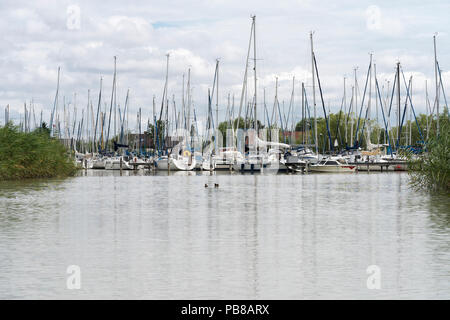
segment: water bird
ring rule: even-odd
[[[208,188],[208,184],[205,183],[205,188]]]
[[[217,184],[216,182],[214,185],[215,188],[218,188],[219,186],[218,182]]]

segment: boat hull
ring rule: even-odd
[[[249,163],[235,163],[237,164],[233,164],[233,169],[234,171],[249,172],[260,172],[262,167],[260,163],[253,163],[255,164]]]
[[[160,158],[162,159],[157,159],[155,162],[155,168],[158,170],[169,170],[169,169],[173,171],[190,171],[196,168],[196,161],[194,157],[190,162],[188,158],[182,158],[178,159],[170,158],[171,159],[165,158]]]
[[[343,166],[335,165],[311,165],[308,169],[313,172],[337,173],[352,173],[356,171],[356,166],[352,165],[341,165]]]
[[[105,163],[105,170],[132,170],[133,168],[129,165],[127,161],[122,161],[122,165],[120,162],[120,160],[106,160]]]
[[[92,164],[92,169],[105,169],[105,160],[101,159],[102,160],[94,160]]]

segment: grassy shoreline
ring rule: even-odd
[[[68,153],[66,149],[58,140],[50,138],[49,132],[45,127],[37,129],[30,133],[21,132],[18,127],[8,124],[0,128],[0,180],[17,180],[37,178],[49,178],[73,176],[77,171],[76,165]]]
[[[428,140],[426,145],[427,151],[417,159],[409,161],[409,167],[410,183],[413,188],[427,190],[438,193],[449,193],[450,189],[450,125],[448,117],[444,112],[444,116],[440,118],[441,125],[439,137],[433,136]]]

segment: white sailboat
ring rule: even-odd
[[[158,170],[162,170],[183,171],[190,171],[195,169],[197,164],[196,159],[187,149],[182,152],[176,152],[169,155],[171,156],[162,156],[155,160],[155,168]]]
[[[251,154],[247,156],[248,157],[244,157],[236,159],[234,164],[233,165],[233,169],[236,171],[241,171],[260,172],[264,165],[264,157],[260,154]]]
[[[105,170],[132,170],[133,168],[124,158],[123,156],[117,156],[115,157],[108,158],[104,161],[105,165]]]

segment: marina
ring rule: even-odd
[[[301,82],[301,102],[295,103],[295,88],[299,83],[292,77],[292,90],[288,110],[280,107],[277,77],[272,111],[266,102],[265,87],[262,105],[258,100],[256,28],[256,16],[251,16],[250,35],[239,104],[228,94],[226,107],[221,105],[219,86],[220,60],[216,58],[212,84],[208,89],[206,110],[202,110],[192,102],[191,69],[187,69],[187,76],[183,73],[181,87],[181,106],[177,107],[175,95],[169,98],[170,53],[166,54],[164,85],[159,109],[154,95],[151,108],[138,108],[134,129],[129,114],[131,89],[127,89],[123,110],[117,98],[117,55],[113,59],[113,73],[110,100],[105,101],[102,76],[97,101],[92,98],[88,89],[87,104],[78,119],[75,93],[73,108],[67,103],[64,95],[62,110],[60,105],[60,86],[61,68],[58,66],[56,92],[48,124],[42,119],[37,123],[34,105],[24,105],[24,116],[18,127],[25,133],[35,130],[47,130],[50,136],[62,142],[71,153],[77,166],[84,169],[131,170],[145,169],[162,171],[223,170],[239,172],[261,172],[267,170],[286,172],[306,172],[407,171],[409,161],[419,159],[426,150],[426,140],[439,133],[439,118],[448,116],[447,102],[439,64],[437,59],[436,36],[433,37],[436,80],[436,96],[434,106],[427,105],[426,114],[416,114],[412,98],[412,76],[407,80],[401,62],[396,62],[391,87],[380,87],[373,55],[369,54],[369,63],[362,92],[360,93],[356,69],[348,103],[346,77],[339,112],[333,113],[325,105],[323,84],[320,79],[319,67],[313,45],[313,33],[309,33],[312,82],[308,88]],[[202,125],[197,118],[197,113],[206,111],[206,122]],[[441,95],[444,101],[444,114],[439,114],[439,106]],[[5,123],[9,123],[9,104],[5,110]],[[219,108],[226,109],[219,118]]]

